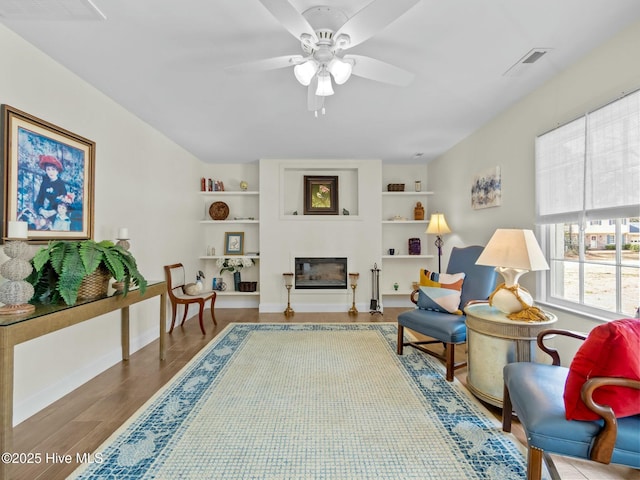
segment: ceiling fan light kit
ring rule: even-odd
[[[350,77],[352,72],[353,66],[356,63],[353,61],[345,61],[335,56],[330,62],[327,67],[330,73],[332,74],[336,84],[341,85],[345,83]]]
[[[318,63],[314,60],[309,60],[294,67],[294,74],[299,83],[300,83],[304,86],[309,86],[313,78],[317,72],[319,67]]]
[[[316,114],[320,109],[324,115],[324,97],[334,94],[331,76],[337,85],[341,85],[348,81],[352,74],[368,79],[399,86],[407,85],[413,79],[413,74],[402,69],[373,58],[360,55],[343,55],[344,51],[365,41],[394,21],[421,0],[374,0],[350,18],[339,9],[328,6],[318,6],[310,8],[301,13],[287,0],[259,0],[263,5],[300,43],[304,56],[292,55],[250,62],[231,69],[240,72],[267,70],[294,66],[294,75],[298,82],[308,88],[308,109]]]
[[[332,86],[331,78],[329,73],[323,65],[322,72],[318,74],[318,82],[316,91],[316,95],[321,97],[333,95],[334,93]]]

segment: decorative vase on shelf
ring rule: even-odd
[[[424,216],[425,212],[421,202],[417,202],[417,203],[414,209],[414,220],[424,220]]]
[[[234,290],[236,291],[240,291],[240,285],[239,285],[241,281],[241,273],[238,271],[237,271],[233,273],[234,285]]]

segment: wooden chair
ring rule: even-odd
[[[454,357],[455,345],[466,343],[467,333],[465,321],[466,316],[417,308],[413,310],[401,313],[397,318],[398,325],[397,354],[402,355],[404,346],[410,346],[444,361],[446,366],[446,381],[453,381],[454,375],[454,370],[466,366],[466,361],[456,363]],[[496,273],[494,268],[474,264],[485,247],[479,246],[471,246],[462,248],[453,247],[447,269],[447,273],[451,274],[464,272],[466,276],[462,285],[460,309],[473,301],[486,300],[495,287],[496,279]],[[404,327],[433,339],[422,341],[404,341]],[[446,347],[443,355],[423,347],[424,344],[442,343]],[[412,303],[417,303],[418,290],[411,294]]]
[[[556,350],[545,345],[544,340],[546,336],[562,335],[583,340],[587,338],[585,334],[559,329],[549,329],[539,332],[537,339],[538,346],[552,357],[553,365],[526,362],[506,364],[504,372],[503,431],[510,432],[514,411],[525,431],[528,445],[527,480],[540,480],[542,473],[542,460],[546,463],[552,478],[559,478],[549,453],[586,459],[606,464],[615,463],[640,469],[640,414],[617,419],[611,407],[596,403],[592,397],[597,388],[607,385],[640,389],[640,381],[622,377],[592,377],[582,385],[581,397],[587,408],[600,416],[600,420],[589,421],[567,420],[563,395],[569,369],[560,365],[560,358]]]
[[[185,280],[185,273],[183,264],[179,263],[164,266],[166,280],[168,293],[172,308],[172,319],[169,334],[173,331],[176,319],[177,307],[180,304],[184,305],[184,312],[181,324],[182,327],[186,319],[189,304],[199,303],[199,323],[203,336],[206,332],[203,323],[203,312],[207,301],[211,299],[211,315],[214,325],[217,325],[214,312],[214,306],[216,298],[216,291],[206,291],[196,295],[188,295],[184,292]]]

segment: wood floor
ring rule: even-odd
[[[297,313],[288,319],[281,314],[260,314],[254,309],[216,309],[218,327],[214,327],[210,322],[209,314],[205,312],[207,334],[202,336],[196,319],[187,320],[184,328],[178,327],[167,339],[167,358],[162,363],[158,358],[158,344],[157,340],[132,355],[128,362],[121,362],[14,428],[14,452],[68,455],[72,458],[71,464],[47,462],[16,467],[11,471],[11,478],[25,480],[53,480],[66,478],[77,466],[76,456],[91,453],[101,444],[163,385],[167,382],[199,351],[231,322],[260,322],[264,323],[285,322],[335,323],[342,322],[394,322],[398,312],[406,309],[387,309],[383,316],[363,313],[353,318],[344,313]],[[616,466],[603,466],[589,462],[556,458],[556,465],[563,480],[606,479],[640,479],[640,471]],[[524,443],[522,428],[514,424],[514,434]],[[462,369],[456,372],[456,377],[464,384],[466,380],[466,371]],[[500,410],[489,406],[496,418],[500,418]]]

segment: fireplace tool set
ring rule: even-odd
[[[373,267],[375,268],[371,269],[372,275],[372,297],[370,303],[370,314],[382,314],[380,307],[380,300],[379,279],[380,270],[375,262]]]

